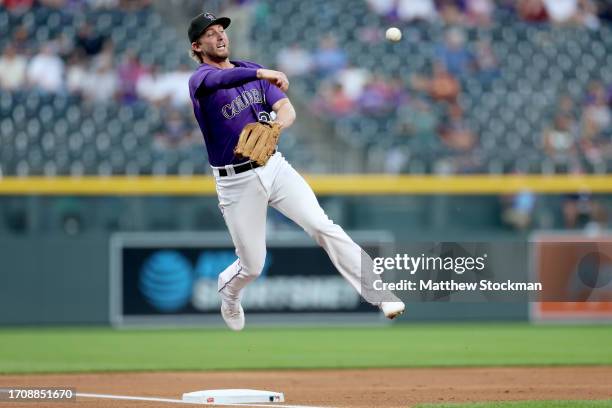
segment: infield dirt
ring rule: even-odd
[[[142,372],[30,375],[10,375],[0,376],[0,387],[74,387],[80,393],[107,394],[180,399],[183,392],[206,389],[229,388],[243,388],[266,389],[285,392],[286,404],[338,407],[408,407],[420,403],[505,401],[518,400],[571,400],[612,399],[612,366],[592,366],[585,367],[440,368],[380,369],[254,371],[220,372]],[[55,408],[144,407],[169,407],[177,405],[165,403],[90,399],[79,398],[77,402],[45,404],[32,403],[8,404],[12,407],[30,408],[43,405]]]

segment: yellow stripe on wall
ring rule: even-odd
[[[461,175],[457,176],[373,175],[307,175],[306,179],[318,195],[399,195],[422,194],[451,194],[460,195],[505,194],[514,193],[525,189],[540,193],[567,193],[581,191],[589,191],[595,193],[612,193],[612,175],[555,176],[519,176]],[[144,195],[215,195],[214,178],[207,176],[185,177],[176,176],[160,177],[122,177],[82,177],[78,178],[66,177],[45,178],[41,177],[29,177],[25,178],[7,177],[0,179],[0,195],[76,195],[99,196],[104,195],[121,196]]]

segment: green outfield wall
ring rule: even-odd
[[[108,324],[110,320],[109,301],[109,239],[114,232],[150,232],[160,234],[169,231],[225,232],[225,227],[214,197],[210,196],[105,196],[9,195],[0,198],[0,325],[72,324]],[[504,199],[497,195],[481,195],[469,195],[321,196],[322,205],[330,216],[349,231],[364,230],[386,231],[394,236],[398,246],[415,241],[519,241],[527,239],[530,231],[517,231],[504,224],[501,215],[504,209]],[[457,320],[474,319],[497,320],[523,320],[527,318],[527,306],[523,304],[464,304],[422,303],[410,305],[404,321],[417,320]],[[563,227],[562,208],[565,196],[558,194],[536,195],[533,213],[533,229],[559,229]],[[293,224],[272,211],[268,217],[271,233],[296,229]],[[604,208],[610,208],[610,195],[593,195]],[[514,254],[509,254],[507,262],[518,262]]]

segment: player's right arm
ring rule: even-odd
[[[228,88],[240,85],[242,83],[253,80],[260,79],[266,80],[280,89],[284,92],[288,89],[289,81],[284,73],[277,71],[259,68],[236,67],[231,69],[202,70],[197,72],[191,79],[191,87],[197,90],[215,91],[219,89]]]
[[[257,79],[257,68],[236,67],[232,69],[221,69],[213,70],[213,69],[197,71],[191,79],[191,86],[198,90],[214,91],[220,89],[233,87],[245,82]]]

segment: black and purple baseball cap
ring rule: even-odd
[[[218,24],[222,25],[224,29],[228,27],[231,23],[231,19],[227,17],[221,17],[217,18],[211,13],[202,13],[192,19],[188,31],[188,36],[191,43],[195,42],[207,28],[214,24]]]

